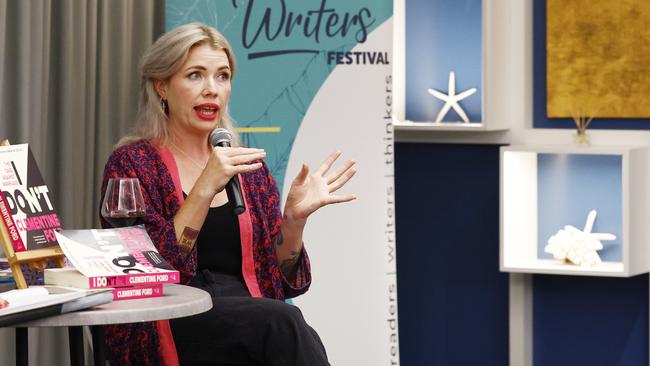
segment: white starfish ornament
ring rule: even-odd
[[[591,233],[595,219],[597,214],[596,210],[592,210],[588,215],[584,230],[582,231],[570,225],[566,225],[565,227],[549,238],[548,243],[544,250],[547,253],[553,254],[555,259],[586,266],[594,265],[602,262],[596,251],[604,248],[600,240],[615,240],[616,236],[609,233]]]
[[[448,90],[448,94],[445,94],[439,91],[429,88],[428,92],[435,97],[445,102],[443,107],[438,114],[435,122],[439,124],[452,107],[466,124],[470,122],[467,116],[458,103],[459,101],[468,97],[475,93],[478,90],[475,88],[471,88],[458,94],[455,93],[455,74],[452,70],[449,75]]]

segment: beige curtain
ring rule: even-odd
[[[45,179],[53,193],[53,198],[65,228],[89,228],[97,226],[97,210],[99,198],[99,183],[105,161],[114,144],[133,123],[137,102],[138,77],[137,62],[143,51],[164,30],[164,0],[0,0],[0,138],[8,138],[14,144],[27,142],[31,146]],[[30,331],[30,365],[63,364],[68,363],[67,336],[59,330],[49,330],[41,332]],[[0,332],[0,364],[13,364],[13,332],[2,328]]]

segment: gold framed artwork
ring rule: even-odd
[[[546,36],[547,60],[547,118],[563,118],[579,116],[602,118],[650,118],[650,33],[650,1],[626,0],[547,0]]]

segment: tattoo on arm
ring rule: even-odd
[[[185,227],[178,241],[180,248],[181,253],[183,257],[187,257],[191,252],[193,248],[198,237],[199,231],[196,230],[189,227]]]
[[[298,261],[300,257],[300,252],[291,250],[291,256],[280,263],[280,268],[282,272],[287,279],[292,279],[295,277],[297,266]]]

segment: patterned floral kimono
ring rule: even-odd
[[[280,271],[273,244],[275,236],[279,234],[282,217],[280,210],[280,199],[277,186],[265,165],[259,170],[239,175],[247,210],[238,216],[242,251],[242,274],[251,296],[282,300],[300,295],[307,291],[311,282],[310,263],[304,247],[297,268],[297,275],[293,281],[287,280]],[[184,202],[177,166],[170,150],[147,141],[142,141],[114,149],[105,166],[102,188],[102,197],[109,177],[136,177],[140,180],[148,215],[143,220],[147,231],[162,256],[181,273],[181,282],[186,285],[197,273],[197,246],[186,259],[182,256],[177,244],[173,218]],[[174,365],[178,362],[168,321],[164,321],[106,326],[107,355],[112,364],[125,365]],[[108,223],[102,219],[102,227],[109,227]]]

